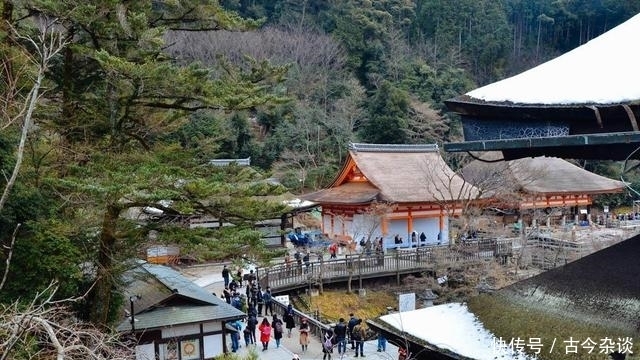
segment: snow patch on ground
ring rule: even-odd
[[[499,340],[489,331],[485,328],[475,315],[468,310],[466,304],[456,303],[449,303],[406,312],[395,313],[383,316],[379,318],[390,326],[407,333],[432,345],[472,359],[485,360],[503,359],[524,360],[536,359],[514,351],[506,346],[500,346]]]

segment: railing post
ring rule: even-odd
[[[362,267],[363,265],[362,254],[359,254],[358,259],[358,265],[359,283],[359,289],[362,289]]]
[[[396,271],[396,275],[397,285],[400,285],[400,276],[399,257],[399,252],[397,248],[396,250],[395,257]]]
[[[325,270],[324,263],[324,258],[321,258],[320,261],[320,269],[318,278],[319,284],[319,288],[320,294],[323,294],[323,274]]]

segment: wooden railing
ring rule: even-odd
[[[275,292],[334,282],[369,278],[396,275],[398,283],[401,274],[414,273],[431,270],[438,266],[477,261],[488,258],[511,255],[511,240],[493,240],[484,242],[462,244],[454,247],[444,246],[428,246],[416,248],[392,250],[385,254],[349,254],[338,259],[314,261],[307,264],[293,263],[289,265],[281,264],[257,269],[259,280],[262,288],[270,287]]]
[[[322,322],[307,314],[294,308],[293,310],[294,314],[294,321],[297,329],[300,325],[302,318],[306,318],[309,325],[310,334],[318,339],[322,339],[323,333],[331,327],[322,323]],[[273,301],[274,307],[274,313],[278,314],[280,319],[283,319],[287,307],[288,306],[274,299]]]

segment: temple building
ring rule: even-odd
[[[313,201],[322,207],[322,231],[331,239],[349,243],[362,240],[383,237],[385,248],[397,245],[401,247],[423,245],[444,244],[449,242],[449,219],[462,214],[464,207],[480,199],[478,190],[453,171],[442,158],[437,145],[404,145],[351,143],[349,154],[340,172],[328,188],[302,196],[306,200]],[[396,244],[396,237],[402,238],[402,244]],[[419,236],[424,233],[422,242]]]
[[[622,175],[638,169],[628,161],[640,158],[640,86],[640,69],[637,65],[640,47],[628,45],[636,42],[640,29],[640,13],[600,36],[556,58],[517,75],[476,89],[446,102],[447,108],[460,115],[464,130],[464,142],[444,144],[444,150],[454,152],[499,151],[506,160],[543,156],[550,156],[568,159],[624,160]],[[565,265],[506,287],[487,297],[489,301],[482,304],[484,309],[495,309],[499,312],[523,315],[497,316],[492,310],[490,314],[475,313],[477,319],[491,331],[499,329],[502,336],[516,337],[523,333],[538,332],[542,338],[555,339],[561,333],[573,334],[588,326],[590,331],[611,334],[615,332],[638,337],[640,320],[640,282],[632,280],[640,277],[640,263],[637,258],[640,236],[636,236]],[[563,173],[558,176],[576,189],[588,182],[584,177],[568,177]],[[609,358],[624,359],[628,355],[612,349],[608,353]],[[545,330],[540,332],[540,322],[530,319],[545,319]],[[423,323],[433,322],[428,316],[418,318]],[[576,357],[587,357],[585,351]],[[450,318],[442,322],[455,323]]]
[[[640,67],[636,64],[640,53],[640,47],[628,45],[636,43],[640,30],[640,13],[607,32],[560,56],[512,77],[480,87],[444,102],[449,110],[460,115],[464,134],[464,142],[443,144],[447,152],[488,151],[501,151],[505,159],[509,160],[526,157],[553,156],[561,158],[623,160],[640,158],[640,126],[638,122],[640,115]]]
[[[543,209],[547,214],[556,213],[571,221],[577,220],[590,222],[591,206],[595,196],[602,194],[621,193],[625,188],[625,184],[621,181],[610,179],[588,171],[560,158],[543,156],[506,161],[496,161],[494,153],[480,156],[484,161],[476,160],[464,167],[461,173],[465,180],[473,184],[487,196],[492,197],[492,206],[506,210],[515,210],[519,212],[535,209]]]

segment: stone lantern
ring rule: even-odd
[[[433,301],[439,297],[436,294],[435,295],[431,289],[427,289],[424,291],[423,300],[423,307],[428,307],[433,306]]]

